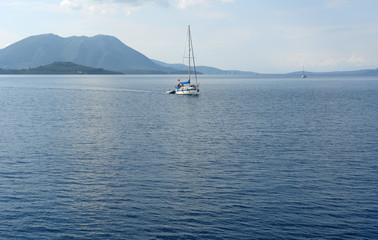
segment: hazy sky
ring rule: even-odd
[[[254,71],[262,73],[283,73],[302,70],[302,65],[309,71],[350,70],[372,68],[378,68],[378,0],[372,0],[0,0],[0,49],[29,36],[45,33],[53,33],[64,37],[73,36],[105,34],[115,36],[127,45],[149,57],[169,63],[181,63],[185,44],[187,25],[191,25],[194,48],[197,65],[204,65],[227,69],[234,69]]]

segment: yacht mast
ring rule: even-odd
[[[191,64],[191,36],[190,29],[190,25],[188,25],[188,43],[189,51],[188,56],[189,60],[188,69],[189,81],[191,77],[191,68],[190,70]]]

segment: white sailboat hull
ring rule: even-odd
[[[199,88],[196,86],[192,86],[188,87],[181,87],[177,89],[176,90],[176,94],[181,95],[198,95],[199,93]]]

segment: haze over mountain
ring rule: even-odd
[[[168,69],[154,63],[148,58],[139,52],[129,47],[113,36],[99,35],[92,37],[84,37],[86,36],[64,38],[53,34],[44,34],[29,37],[0,50],[0,68],[9,69],[13,69],[30,68],[45,65],[54,62],[70,62],[96,68],[101,68],[116,71],[126,72],[136,70],[142,70],[154,72],[164,72]]]

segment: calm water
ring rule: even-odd
[[[244,77],[212,76],[201,76],[201,95],[197,97],[169,95],[162,93],[177,82],[175,76],[0,76],[0,239],[312,239],[378,239],[378,78],[261,79]]]

